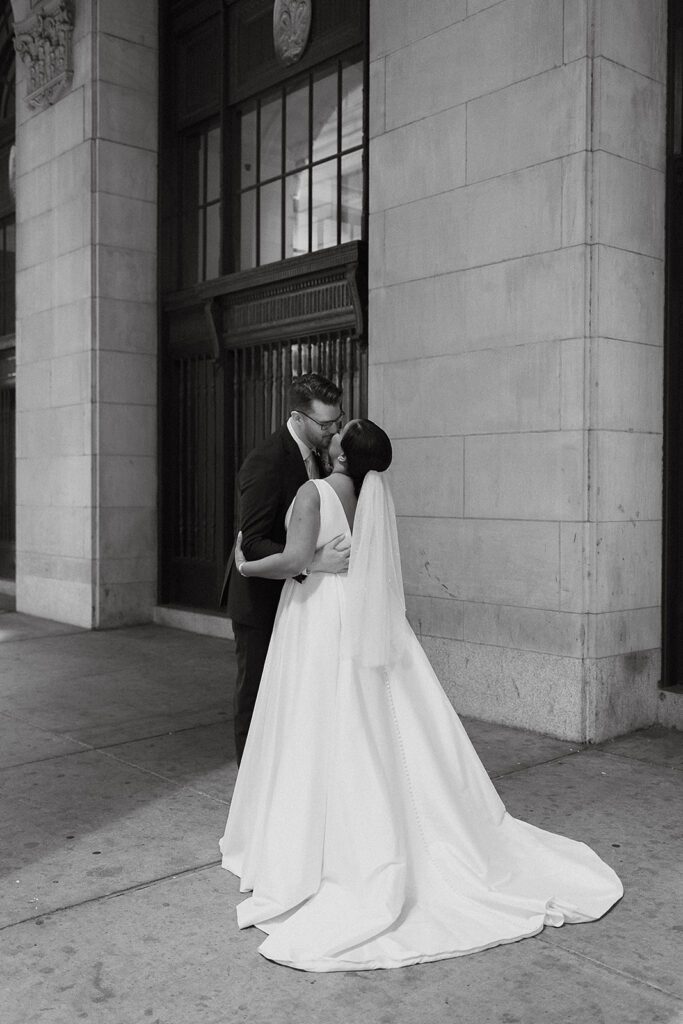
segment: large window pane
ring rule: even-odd
[[[207,162],[206,171],[206,201],[211,202],[220,198],[220,168],[221,164],[220,155],[220,128],[214,128],[208,132],[206,140],[206,158]]]
[[[293,170],[304,166],[308,163],[309,151],[309,92],[308,81],[287,92],[286,105],[286,170]]]
[[[329,247],[337,244],[337,159],[313,167],[312,235],[312,251]]]
[[[337,117],[338,95],[338,73],[336,67],[324,73],[317,73],[313,79],[313,160],[320,160],[337,152]]]
[[[260,250],[259,263],[263,264],[281,260],[281,208],[282,180],[278,180],[260,188]]]
[[[260,135],[261,141],[260,164],[260,180],[263,181],[281,174],[282,170],[282,99],[279,93],[277,95],[263,101],[261,105],[261,112]]]
[[[341,171],[341,243],[361,239],[363,199],[363,187],[362,154],[358,151],[342,158]]]
[[[307,169],[301,173],[288,176],[285,180],[285,208],[286,214],[285,237],[285,258],[303,254],[308,252],[308,239],[309,205],[308,197],[309,185],[309,174]]]
[[[240,269],[249,269],[255,267],[256,263],[256,192],[252,190],[242,194],[241,199],[240,222]]]
[[[342,151],[362,144],[363,109],[363,71],[361,62],[344,65],[342,79],[342,104],[341,108],[342,124]]]
[[[241,140],[240,163],[240,186],[244,188],[256,182],[257,148],[256,146],[257,132],[256,126],[257,122],[256,109],[253,107],[242,112],[241,117]]]
[[[206,209],[206,268],[205,275],[206,279],[211,279],[219,276],[220,249],[220,207],[218,203],[215,203]]]

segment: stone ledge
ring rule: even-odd
[[[159,625],[175,628],[203,635],[230,640],[234,639],[231,620],[224,615],[210,612],[201,612],[181,606],[155,606],[152,610],[152,616],[153,622]]]

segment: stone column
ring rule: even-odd
[[[28,66],[17,58],[17,610],[89,627],[104,627],[149,619],[156,596],[156,250],[157,56],[156,3],[101,3],[97,0],[75,0],[72,87],[53,102],[33,109],[26,105]],[[37,13],[27,2],[14,4],[16,23]]]
[[[395,441],[394,476],[409,614],[453,702],[462,713],[579,740],[598,740],[655,720],[659,633],[663,260],[665,0],[475,0],[417,5],[410,0],[371,0],[370,149],[370,304],[371,414],[384,423]]]

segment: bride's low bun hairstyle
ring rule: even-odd
[[[392,447],[390,439],[383,429],[369,419],[358,419],[349,423],[340,441],[341,447],[347,461],[348,472],[353,481],[356,497],[358,495],[366,474],[372,470],[383,473],[390,465],[392,460]]]

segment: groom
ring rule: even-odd
[[[291,413],[288,422],[249,453],[238,474],[239,516],[243,552],[248,561],[283,551],[286,542],[285,515],[299,488],[307,479],[324,477],[328,445],[339,427],[343,411],[341,407],[341,389],[320,374],[310,373],[293,379],[289,393]],[[227,612],[233,623],[237,658],[237,675],[234,699],[234,722],[237,763],[241,761],[272,630],[283,581],[241,577],[231,555],[226,570],[220,601],[222,607],[227,600]],[[348,568],[349,544],[336,537],[317,552],[305,575],[313,571],[340,572]]]

